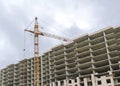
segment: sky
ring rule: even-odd
[[[72,39],[73,39],[87,33],[92,33],[103,28],[111,26],[120,26],[120,0],[0,0],[0,69],[1,69],[11,64],[14,64],[19,62],[19,61],[24,59],[33,57],[33,50],[34,48],[33,43],[34,39],[34,35],[23,31],[25,30],[23,29],[28,29],[33,30],[34,23],[33,21],[35,17],[38,17],[38,22],[40,27],[43,27],[43,29],[39,28],[39,30],[48,33],[53,34],[67,38]],[[40,35],[39,40],[39,49],[40,55],[44,54],[45,52],[50,50],[51,48],[63,43],[62,41],[46,37],[41,37]],[[22,51],[24,50],[24,47],[26,51]],[[30,23],[33,22],[32,24]]]

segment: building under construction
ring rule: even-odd
[[[94,33],[82,36],[73,40],[73,42],[66,44],[62,44],[53,48],[49,51],[48,51],[41,56],[39,58],[39,86],[120,86],[120,27],[112,27],[104,29],[103,29]],[[32,58],[30,59],[25,59],[16,64],[12,64],[3,69],[1,69],[0,74],[0,86],[34,86],[34,59]]]

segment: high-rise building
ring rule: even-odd
[[[8,66],[0,71],[0,86],[34,86],[34,58],[29,58],[31,59],[25,59],[16,64],[13,64]],[[41,86],[41,73],[40,74],[38,75],[40,76],[39,81],[40,79],[40,84],[39,82],[40,86]],[[40,69],[41,69],[41,66],[40,64],[39,68],[40,66]],[[41,61],[38,63],[41,64]],[[42,71],[40,70],[40,72],[41,72]]]
[[[120,27],[108,27],[110,28],[103,29],[94,33],[86,35],[84,35],[78,38],[74,39],[72,43],[64,44],[62,44],[53,48],[49,51],[45,52],[41,57],[40,55],[40,63],[39,61],[40,73],[39,78],[40,86],[120,86]],[[34,62],[33,64],[34,60],[33,58],[29,59],[26,59],[21,61],[17,64],[13,64],[3,69],[1,69],[0,74],[0,86],[33,86],[34,80]]]

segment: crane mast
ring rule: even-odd
[[[34,86],[39,86],[39,43],[38,43],[39,41],[38,34],[39,36],[38,32],[39,32],[38,28],[39,28],[37,20],[37,16],[35,19],[34,32]]]
[[[39,25],[38,27],[37,16],[35,19],[34,32],[34,55],[35,57],[39,57],[39,51],[38,53],[39,49],[38,46],[39,48],[39,42],[38,44],[39,40],[39,37],[38,39],[39,33],[39,28],[38,30]]]
[[[35,17],[34,31],[25,29],[25,31],[29,32],[34,34],[34,86],[40,86],[39,83],[39,70],[40,72],[39,67],[39,62],[40,64],[39,55],[39,37],[38,39],[39,35],[44,36],[45,36],[57,39],[68,42],[70,42],[72,41],[63,37],[58,36],[51,34],[46,33],[39,31],[38,27],[39,29],[39,27],[37,19],[37,17]]]

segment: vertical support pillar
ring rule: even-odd
[[[96,84],[96,80],[94,74],[91,74],[92,86],[98,86]]]
[[[67,80],[64,80],[64,86],[68,86]]]
[[[70,81],[72,81],[72,86],[75,86],[75,82],[74,79]]]
[[[101,76],[102,86],[107,86],[106,81],[106,77],[105,76]]]
[[[58,86],[62,86],[61,85],[60,81],[56,82],[58,83]]]
[[[84,85],[87,86],[88,86],[87,82],[87,78],[84,78]]]
[[[55,86],[55,82],[52,82],[52,86]]]
[[[111,82],[111,86],[115,86],[114,85],[113,75],[111,71],[109,71],[110,78]]]
[[[80,86],[80,80],[78,76],[77,79],[77,86]]]

